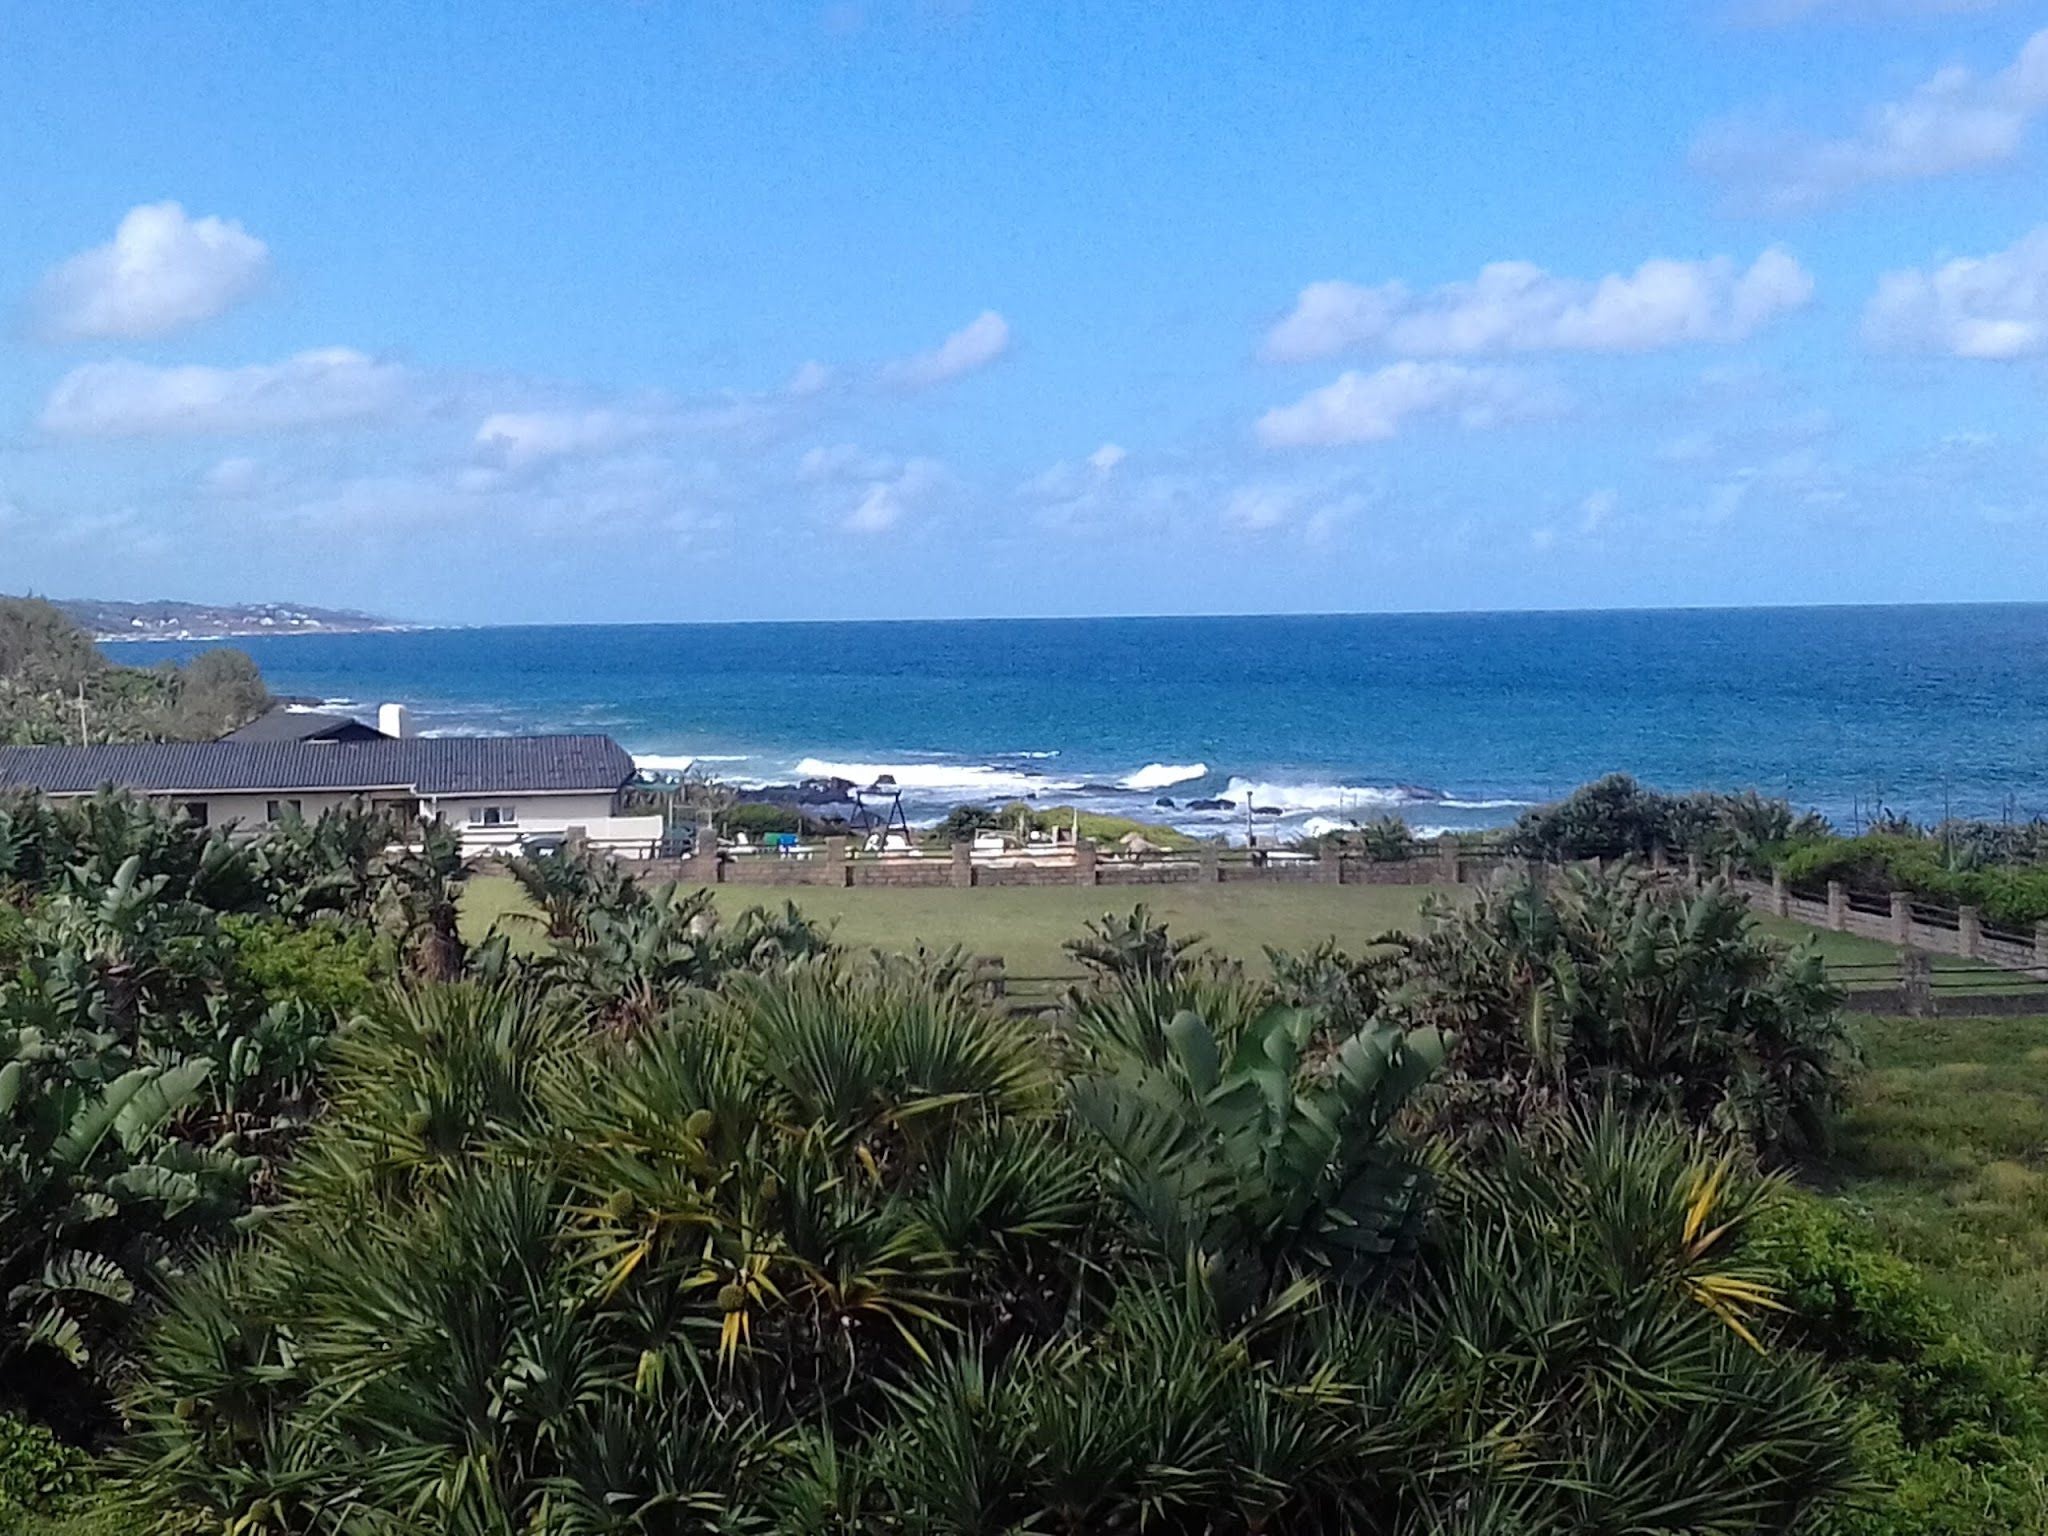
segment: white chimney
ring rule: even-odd
[[[407,708],[401,703],[382,703],[378,711],[378,729],[385,736],[397,739],[409,738],[412,734]]]

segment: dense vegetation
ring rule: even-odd
[[[54,605],[39,599],[0,597],[0,745],[78,744],[82,737],[89,742],[214,739],[262,713],[272,701],[253,662],[242,652],[223,648],[202,652],[182,667],[131,668],[110,664],[83,630]]]
[[[1796,887],[1813,890],[1834,879],[1876,895],[1902,891],[1945,906],[1975,905],[1992,921],[2020,927],[2048,920],[2048,821],[2013,823],[1949,820],[1927,828],[1900,817],[1884,816],[1873,829],[1852,837],[1839,836],[1817,815],[1795,815],[1786,803],[1749,793],[1668,795],[1646,788],[1625,775],[1613,775],[1582,787],[1560,802],[1525,813],[1510,836],[1510,847],[1527,857],[1554,862],[1602,858],[1694,855],[1710,872],[1727,867],[1759,877],[1781,870]]]
[[[2018,1512],[2042,1465],[2039,1390],[2026,1360],[1969,1340],[1911,1273],[1766,1169],[1816,1147],[1855,1064],[1816,965],[1758,938],[1733,898],[1627,870],[1503,890],[1361,949],[1282,954],[1256,979],[1139,913],[1095,924],[1070,947],[1089,974],[1049,1027],[1003,1012],[959,954],[852,954],[790,908],[721,921],[700,893],[643,887],[582,857],[517,864],[534,944],[458,932],[461,867],[444,840],[338,815],[236,843],[115,795],[63,810],[22,798],[0,809],[0,1317],[0,1514],[85,1497],[125,1529],[228,1532],[1171,1532],[1990,1531],[1965,1511]]]

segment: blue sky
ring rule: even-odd
[[[925,0],[719,6],[659,0],[444,6],[0,4],[0,590],[338,603],[434,621],[570,621],[1522,607],[2048,598],[2048,6],[1972,0],[1667,0],[1663,5],[1222,5]]]

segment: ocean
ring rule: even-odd
[[[912,819],[934,819],[953,804],[1030,798],[1155,819],[1209,836],[1243,829],[1247,803],[1281,810],[1281,831],[1312,831],[1353,818],[1398,814],[1419,830],[1488,827],[1616,769],[1668,790],[1757,788],[1852,827],[1878,806],[1919,817],[2048,815],[2048,605],[1791,609],[784,624],[514,627],[242,638],[275,690],[370,714],[380,701],[404,702],[423,732],[609,732],[650,769],[686,768],[751,785],[829,774],[861,782],[893,774]],[[130,665],[191,654],[200,642],[113,643],[109,652]],[[1232,809],[1189,810],[1189,800],[1232,800]]]

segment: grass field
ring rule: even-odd
[[[959,943],[976,953],[1004,955],[1014,975],[1071,971],[1059,947],[1089,920],[1110,912],[1125,914],[1141,900],[1176,930],[1202,933],[1213,947],[1240,959],[1259,961],[1266,945],[1297,950],[1329,937],[1353,945],[1388,928],[1416,928],[1424,895],[1453,893],[1454,887],[1240,885],[1207,886],[987,889],[965,894],[948,889],[770,889],[730,886],[715,889],[718,906],[729,916],[751,906],[793,901],[808,914],[835,922],[838,938],[855,947],[898,948]],[[532,943],[532,928],[513,916],[527,910],[516,884],[495,874],[470,881],[464,901],[464,933],[474,941],[499,922],[522,945]],[[1789,942],[1815,940],[1828,961],[1839,964],[1896,964],[1897,949],[1881,941],[1820,930],[1796,921],[1758,916],[1760,927]],[[1938,957],[1937,967],[1962,962]]]
[[[1239,884],[1209,886],[1187,885],[1146,889],[1053,887],[988,889],[965,893],[947,889],[768,889],[730,886],[715,888],[717,905],[728,918],[749,907],[793,901],[808,915],[833,922],[836,938],[853,947],[894,949],[959,944],[977,954],[1003,955],[1013,976],[1071,974],[1076,968],[1059,947],[1093,917],[1127,914],[1141,901],[1177,932],[1203,934],[1212,948],[1245,961],[1263,961],[1265,945],[1298,950],[1330,937],[1354,947],[1391,928],[1415,929],[1427,887]],[[525,909],[519,890],[507,877],[487,876],[471,882],[464,901],[464,933],[473,940],[501,922],[508,933],[524,940],[532,928],[510,916]]]
[[[1983,1020],[1861,1020],[1869,1066],[1858,1079],[1826,1174],[1836,1194],[1868,1211],[1888,1245],[1923,1268],[1943,1294],[1995,1344],[2039,1355],[2048,1350],[2048,1017]]]

